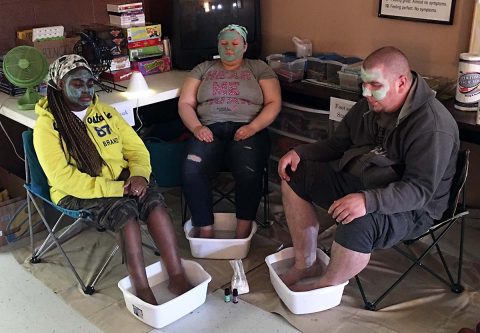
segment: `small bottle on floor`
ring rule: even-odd
[[[235,287],[233,290],[233,300],[232,300],[234,304],[238,303],[238,291]]]
[[[224,293],[224,301],[228,303],[229,302],[231,301],[230,288],[225,288]]]

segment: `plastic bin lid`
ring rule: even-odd
[[[360,75],[361,69],[361,65],[364,63],[361,61],[346,66],[342,68],[342,71],[348,73],[359,75]]]

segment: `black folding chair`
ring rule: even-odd
[[[40,263],[42,256],[54,246],[58,248],[85,294],[92,295],[95,291],[95,286],[119,248],[118,244],[114,245],[105,261],[96,271],[89,283],[85,283],[78,273],[63,247],[62,244],[70,235],[73,230],[83,224],[97,226],[92,220],[92,214],[87,210],[68,210],[53,203],[50,198],[48,182],[39,162],[33,144],[33,131],[29,130],[22,133],[23,143],[25,154],[25,165],[26,181],[25,185],[27,196],[27,203],[29,219],[30,239],[32,255],[30,261],[33,263]],[[39,247],[35,248],[32,220],[32,203],[36,208],[38,213],[44,225],[48,232],[48,236]],[[60,216],[51,228],[44,215],[38,206],[35,197],[40,199],[60,213]],[[60,227],[62,222],[67,217],[73,218],[75,221],[62,230]],[[143,244],[154,251],[157,249],[149,245]],[[105,231],[105,229],[97,228],[98,231]]]
[[[217,183],[218,179],[215,179],[212,185],[212,189],[213,201],[212,205],[214,208],[222,202],[226,201],[235,207],[235,200],[234,196],[235,186],[230,186],[226,187],[222,184]],[[260,218],[257,217],[255,221],[257,225],[266,228],[271,226],[269,219],[269,201],[268,174],[268,170],[265,166],[263,177],[262,195],[263,205],[263,216]],[[188,206],[185,204],[183,207],[182,220],[185,224],[187,220],[187,212]],[[223,171],[218,173],[219,175],[226,174],[232,175],[227,171]]]
[[[469,160],[470,151],[467,149],[458,153],[456,172],[453,179],[450,191],[449,205],[441,220],[436,221],[434,225],[423,234],[413,239],[402,242],[410,250],[408,246],[425,237],[430,236],[431,244],[419,255],[414,255],[412,251],[405,251],[400,244],[393,247],[399,253],[413,262],[402,275],[385,291],[375,300],[369,301],[367,297],[358,274],[355,278],[365,305],[365,309],[374,311],[377,310],[377,305],[407,276],[414,267],[419,267],[428,272],[437,279],[449,286],[452,292],[457,293],[463,292],[464,288],[461,283],[461,278],[463,258],[464,234],[464,217],[470,212],[466,209],[465,198],[465,184],[468,176]],[[460,223],[460,239],[458,251],[458,266],[455,279],[440,247],[439,243],[456,222]],[[443,276],[426,266],[423,260],[430,252],[434,248],[435,248],[444,269]]]
[[[269,201],[268,170],[267,166],[264,168],[262,189],[263,215],[259,219],[257,214],[256,222],[258,225],[265,228],[271,226],[268,219],[269,209]],[[220,186],[216,186],[215,181],[212,188],[212,192],[214,197],[213,204],[213,208],[219,204],[223,201],[226,201],[235,206],[235,202],[234,195],[235,187],[233,186],[224,187]],[[220,173],[231,174],[230,172],[222,172]]]

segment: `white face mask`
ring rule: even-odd
[[[375,100],[380,101],[384,99],[390,89],[390,85],[387,79],[383,75],[382,71],[376,68],[369,70],[365,70],[362,66],[361,71],[361,78],[363,82],[362,89],[362,95],[365,97],[373,97]]]

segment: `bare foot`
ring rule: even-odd
[[[158,304],[152,291],[151,288],[144,288],[146,289],[137,290],[136,293],[137,297],[146,302],[153,305],[158,305]]]
[[[169,291],[177,295],[180,295],[188,291],[193,288],[193,287],[186,278],[184,274],[179,274],[181,275],[176,275],[169,278],[169,283],[168,287]]]
[[[282,274],[279,275],[280,279],[288,286],[292,285],[304,278],[308,278],[317,276],[321,276],[323,273],[325,268],[323,263],[321,263],[317,260],[313,265],[307,268],[303,269],[299,269],[293,266],[288,270]]]
[[[196,233],[198,238],[215,238],[215,231],[213,227],[213,225],[210,226],[200,227],[197,228],[197,232]]]
[[[323,287],[327,287],[327,285],[324,285],[319,282],[320,281],[314,281],[316,282],[304,283],[299,282],[289,286],[289,289],[296,292],[300,292],[313,290],[318,289]]]
[[[252,227],[252,221],[248,220],[237,219],[236,236],[237,239],[241,239],[249,237]]]

